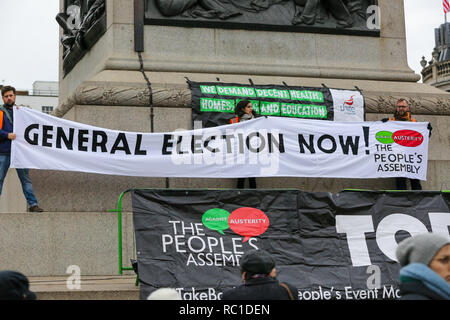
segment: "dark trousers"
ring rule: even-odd
[[[409,180],[411,184],[411,189],[414,190],[422,190],[422,186],[421,185],[420,180],[416,179],[400,178],[396,178],[396,184],[397,190],[408,190],[407,184],[407,180]]]
[[[245,181],[246,178],[238,178],[237,184],[237,188],[240,189],[244,189],[244,185]],[[249,182],[249,188],[252,189],[256,189],[256,179],[254,178],[248,178]]]

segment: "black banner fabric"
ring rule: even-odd
[[[192,97],[192,121],[202,121],[202,128],[230,124],[229,120],[235,116],[234,111],[238,102],[242,100],[251,100],[253,108],[256,112],[258,116],[270,116],[293,117],[311,119],[334,120],[333,99],[329,89],[324,87],[319,88],[315,87],[300,87],[277,85],[246,85],[234,83],[201,83],[189,81]]]
[[[395,299],[399,297],[398,286],[399,265],[395,260],[395,249],[400,241],[411,235],[431,231],[448,235],[450,223],[450,193],[432,192],[396,192],[344,191],[336,194],[303,192],[298,190],[167,190],[137,189],[132,191],[132,196],[139,277],[141,284],[141,298],[145,299],[153,290],[162,287],[171,287],[177,289],[185,300],[215,300],[220,298],[223,291],[241,284],[239,260],[245,252],[251,249],[265,249],[276,259],[277,278],[297,287],[300,300]]]

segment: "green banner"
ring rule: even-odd
[[[249,87],[226,86],[216,86],[217,94],[220,95],[230,96],[243,97],[253,98],[257,96],[254,89]]]
[[[215,112],[234,113],[235,105],[235,100],[225,99],[202,98],[201,98],[200,101],[200,110],[203,112]]]
[[[324,97],[322,92],[309,90],[293,90],[270,88],[257,88],[255,89],[250,87],[209,85],[200,85],[201,94],[210,94],[226,96],[231,96],[251,98],[266,98],[299,101],[324,102]]]
[[[314,91],[302,90],[304,91],[296,90],[289,90],[291,100],[312,101],[313,102],[324,102],[324,100],[323,93],[319,91]]]
[[[360,93],[354,90],[346,90],[334,89],[338,91],[336,103],[330,89],[326,87],[290,86],[285,83],[281,85],[263,85],[247,84],[216,82],[209,82],[199,83],[188,81],[192,94],[192,117],[193,121],[201,120],[204,127],[209,127],[231,123],[230,119],[236,117],[235,113],[236,107],[240,101],[247,100],[251,102],[253,111],[259,116],[291,117],[295,118],[328,120],[333,122],[336,112],[341,110],[347,101],[352,102],[355,95]],[[363,109],[363,100],[359,99],[358,102]],[[347,114],[341,115],[341,119],[346,119]]]
[[[260,114],[262,115],[269,116],[280,116],[280,103],[278,102],[270,102],[262,101],[261,104]]]
[[[258,97],[263,98],[283,99],[290,99],[289,92],[290,91],[286,90],[271,88],[273,89],[256,89],[257,95]]]
[[[288,117],[310,118],[327,119],[327,110],[326,106],[299,104],[281,103],[281,116]]]
[[[259,102],[258,100],[251,100],[253,110],[258,114],[265,116],[278,116],[289,117],[310,118],[327,119],[327,110],[326,106],[317,105],[301,104],[286,103],[263,101]],[[200,98],[200,110],[203,112],[211,112],[234,113],[235,107],[242,99],[232,100],[228,99]]]
[[[217,94],[216,87],[215,85],[200,85],[200,89],[202,94]]]

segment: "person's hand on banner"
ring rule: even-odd
[[[390,120],[388,119],[390,118],[384,118],[380,120],[384,123]]]
[[[8,139],[11,140],[15,140],[16,138],[16,134],[14,133],[8,133]]]

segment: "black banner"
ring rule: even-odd
[[[250,100],[258,116],[267,116],[288,117],[335,121],[335,106],[332,93],[328,87],[304,87],[281,85],[258,85],[214,82],[202,83],[188,81],[191,90],[192,100],[192,120],[195,126],[195,121],[202,121],[202,128],[229,124],[231,118],[235,117],[235,108],[240,100]],[[342,91],[348,94],[348,100],[344,100],[338,107],[341,113],[349,112],[349,116],[364,115],[364,102],[359,91]],[[348,121],[364,121],[363,116]],[[339,93],[341,89],[334,89],[335,94]],[[355,95],[362,98],[354,100]],[[352,96],[348,93],[352,92],[356,93]],[[350,112],[346,109],[351,108]]]
[[[450,217],[450,193],[432,192],[394,192],[344,191],[336,194],[324,193],[310,193],[293,190],[137,190],[132,191],[132,196],[139,276],[141,284],[141,298],[145,299],[155,288],[166,287],[176,288],[185,300],[219,300],[222,292],[241,283],[239,259],[249,249],[265,249],[276,259],[278,279],[296,286],[300,300],[395,299],[399,297],[398,284],[399,265],[395,260],[395,250],[399,242],[410,235],[431,231],[449,235]]]

